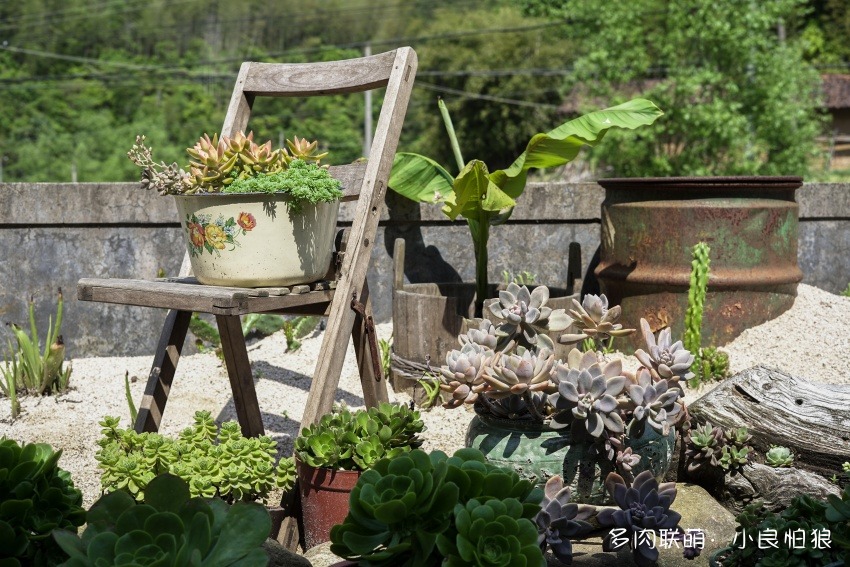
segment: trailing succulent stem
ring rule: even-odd
[[[710,268],[709,247],[706,243],[700,242],[693,247],[692,269],[688,294],[688,306],[685,318],[685,329],[683,343],[685,348],[693,353],[698,352],[701,345],[701,327]]]

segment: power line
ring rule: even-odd
[[[425,82],[418,81],[414,83],[414,87],[424,88],[425,89],[450,94],[461,95],[468,98],[518,106],[549,109],[554,110],[559,109],[558,105],[542,103],[534,103],[534,102],[482,94],[430,84]]]

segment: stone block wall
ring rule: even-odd
[[[62,330],[70,357],[152,354],[166,312],[160,310],[76,301],[76,281],[84,277],[114,277],[153,278],[160,269],[167,274],[177,274],[185,251],[173,199],[139,190],[136,183],[106,184],[0,184],[0,322],[26,324],[27,300],[33,296],[42,334],[55,310],[56,289],[62,287],[65,299],[65,316]],[[538,282],[563,287],[568,275],[567,257],[570,242],[580,243],[582,274],[598,245],[600,207],[605,192],[595,183],[571,184],[530,184],[508,224],[491,228],[489,252],[490,281],[502,281],[503,272],[534,272]],[[393,242],[397,237],[407,240],[405,276],[409,282],[474,280],[474,259],[470,235],[464,222],[450,223],[435,206],[416,205],[390,192],[382,215],[368,275],[378,322],[391,319],[392,267]],[[850,184],[806,184],[797,194],[800,207],[799,262],[805,276],[804,282],[837,293],[850,283]],[[340,224],[350,224],[354,207],[347,203],[341,209]],[[0,330],[3,345],[11,334],[4,324]]]

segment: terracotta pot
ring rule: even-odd
[[[349,471],[313,467],[296,459],[296,464],[304,529],[304,542],[307,549],[330,540],[330,528],[343,522],[348,513],[350,493],[361,475],[361,471]]]
[[[288,196],[281,194],[255,194],[225,194],[177,195],[175,198],[194,276],[203,284],[241,287],[288,286],[316,281],[327,274],[332,255],[339,203],[304,204],[302,213],[291,216],[286,207]]]

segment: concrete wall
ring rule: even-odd
[[[34,297],[38,320],[43,328],[55,309],[55,291],[60,286],[65,293],[65,318],[62,331],[71,357],[106,355],[152,354],[165,311],[76,301],[76,281],[83,277],[155,277],[160,268],[168,274],[177,274],[184,252],[173,200],[140,190],[135,182],[114,184],[0,184],[0,322],[26,324],[27,298]],[[504,270],[514,273],[525,270],[535,273],[539,282],[562,287],[567,279],[567,253],[571,241],[581,244],[583,274],[599,240],[599,210],[605,192],[595,183],[577,184],[530,184],[509,224],[490,229],[490,281],[500,281]],[[405,275],[410,282],[474,280],[474,260],[468,228],[462,223],[449,223],[436,206],[419,206],[390,193],[384,210],[368,275],[379,322],[391,318],[392,248],[396,237],[407,240]],[[805,282],[837,293],[850,283],[850,184],[807,184],[797,193],[800,206],[799,259]],[[341,222],[349,225],[354,208],[349,204],[341,208]],[[0,331],[3,345],[10,334],[4,326]]]

